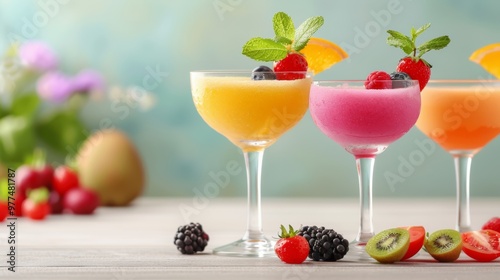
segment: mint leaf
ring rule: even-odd
[[[309,40],[316,31],[322,26],[324,22],[324,18],[320,16],[312,17],[308,19],[304,22],[296,29],[295,34],[294,41],[292,45],[292,49],[298,52],[304,48],[307,44]]]
[[[295,28],[292,20],[290,16],[283,12],[279,12],[274,15],[273,20],[273,26],[276,37],[277,38],[282,37],[287,39],[291,42],[294,39],[295,35]]]
[[[430,27],[431,25],[432,24],[428,23],[418,29],[416,30],[415,35],[415,39],[418,36]]]
[[[415,47],[413,41],[407,36],[399,32],[392,30],[388,30],[389,36],[387,39],[387,44],[388,44],[395,47],[400,48],[407,54],[409,54],[413,51]]]
[[[257,37],[249,40],[243,47],[242,55],[243,54],[255,60],[262,61],[277,61],[282,59],[287,56],[287,48],[283,45],[271,39],[266,39]]]
[[[292,42],[293,41],[289,39],[284,37],[278,36],[276,36],[274,40],[275,41],[281,44],[286,45],[290,45]]]
[[[441,36],[433,39],[421,45],[417,48],[419,52],[418,58],[419,57],[420,57],[425,53],[431,50],[437,50],[441,49],[445,47],[450,43],[450,39],[449,37],[445,35],[446,36]]]

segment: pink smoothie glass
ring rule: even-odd
[[[311,88],[310,99],[310,112],[315,123],[323,133],[343,147],[355,157],[358,173],[361,211],[359,232],[352,245],[361,250],[374,233],[372,218],[372,182],[375,157],[386,149],[388,145],[400,138],[413,127],[419,116],[421,103],[419,86],[418,81],[409,80],[383,81],[390,88],[382,89],[366,89],[363,81],[319,81],[314,83]]]

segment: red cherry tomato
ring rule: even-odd
[[[488,262],[500,257],[500,233],[492,230],[481,230],[479,231],[474,231],[462,233],[462,237],[463,245],[462,249],[465,254],[474,259],[481,262]]]
[[[17,193],[17,191],[15,195],[14,196],[14,200],[15,214],[18,218],[19,217],[23,216],[22,205],[26,198],[25,194]]]
[[[401,227],[408,230],[410,234],[410,246],[402,260],[405,260],[410,258],[417,254],[423,246],[424,244],[426,232],[424,227],[422,226],[411,226],[407,227]]]
[[[59,166],[54,171],[52,184],[55,191],[57,191],[60,195],[62,197],[71,189],[79,187],[79,181],[77,173],[68,167],[66,166]]]
[[[99,198],[96,192],[89,189],[80,188],[76,188],[70,190],[63,199],[64,208],[75,214],[84,215],[88,215],[93,213],[95,209],[99,206],[100,202]]]
[[[8,215],[8,204],[1,201],[0,202],[0,222],[4,221]]]
[[[29,199],[27,199],[23,202],[22,206],[23,210],[23,215],[30,218],[34,220],[41,220],[45,218],[50,212],[50,206],[47,202],[37,203]]]

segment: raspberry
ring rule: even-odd
[[[308,63],[304,56],[298,53],[289,53],[285,58],[275,63],[274,68],[275,73],[276,71],[276,76],[278,80],[290,80],[301,79],[305,78],[305,73],[278,73],[281,72],[292,72],[290,71],[297,72],[306,72],[308,68]]]
[[[500,233],[500,217],[493,217],[484,224],[482,228],[484,230],[488,229],[496,231]]]
[[[209,237],[203,230],[201,224],[197,223],[190,223],[190,224],[179,227],[176,234],[174,238],[174,243],[179,251],[183,254],[193,254],[197,252],[202,252],[207,245]]]
[[[309,226],[303,226],[301,230],[296,234],[304,237],[308,241],[310,249],[309,258],[315,261],[336,261],[341,259],[345,256],[349,249],[349,241],[343,238],[343,236],[332,229],[325,229],[325,227]]]
[[[370,73],[367,78],[364,84],[366,89],[388,89],[392,88],[391,76],[387,73],[383,71],[375,71],[371,73]]]

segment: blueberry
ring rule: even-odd
[[[411,78],[407,73],[403,72],[394,72],[390,74],[391,80],[411,80]]]
[[[404,81],[411,80],[411,78],[407,73],[403,72],[394,72],[390,74],[391,80],[396,81]],[[406,84],[408,84],[405,82],[393,82],[392,88],[403,88],[407,86]]]
[[[255,80],[274,80],[276,79],[276,75],[272,69],[266,66],[259,66],[252,71],[252,79]]]

